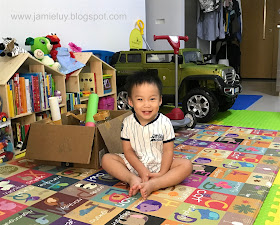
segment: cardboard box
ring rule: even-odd
[[[36,160],[40,163],[44,164],[74,167],[89,168],[97,169],[100,168],[100,162],[101,158],[106,152],[115,153],[122,153],[122,147],[120,137],[121,125],[124,118],[131,114],[131,111],[123,111],[111,110],[110,112],[111,120],[105,122],[94,128],[91,127],[79,126],[79,120],[78,120],[71,116],[66,116],[66,114],[62,114],[62,121],[63,125],[56,125],[46,124],[47,120],[42,120],[31,124],[28,136],[26,151],[26,158]],[[85,119],[85,114],[77,116],[82,119]],[[78,115],[78,110],[74,110],[73,113]]]

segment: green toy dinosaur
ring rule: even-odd
[[[61,66],[58,62],[54,62],[54,60],[50,57],[48,55],[53,47],[48,38],[44,37],[35,37],[37,38],[28,37],[25,42],[25,45],[29,45],[31,46],[31,50],[33,53],[35,58],[39,59],[42,63],[51,67],[54,69],[58,70],[62,67]]]

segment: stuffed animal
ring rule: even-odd
[[[59,63],[58,62],[54,62],[54,60],[50,57],[48,55],[52,49],[52,44],[51,44],[49,39],[45,37],[35,37],[37,38],[28,37],[25,42],[25,45],[29,45],[31,46],[31,50],[33,53],[35,58],[39,59],[42,63],[51,67],[54,69],[59,70],[61,67]]]
[[[2,127],[0,130],[0,163],[5,162],[6,162],[12,159],[14,155],[14,151],[13,145],[11,141],[10,129],[7,125],[6,127]],[[5,112],[0,112],[3,113]]]
[[[45,36],[50,39],[50,41],[53,46],[53,47],[50,53],[52,58],[56,61],[57,59],[57,55],[58,53],[57,48],[61,47],[60,40],[56,34],[54,33],[50,33],[52,34]],[[70,53],[70,57],[72,58],[76,58],[75,57],[73,53],[74,52],[68,52]]]
[[[12,159],[14,155],[13,149],[13,144],[8,140],[2,140],[0,143],[0,163],[5,162],[6,162]]]
[[[21,53],[29,53],[26,50],[18,46],[15,39],[10,37],[6,37],[8,38],[1,38],[3,39],[3,43],[0,43],[0,50],[2,50],[1,54],[0,55],[2,57],[6,55],[10,57],[14,57],[20,54]]]

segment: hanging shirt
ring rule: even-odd
[[[197,30],[197,35],[200,39],[209,41],[213,41],[217,39],[217,38],[222,39],[226,38],[225,37],[224,27],[223,20],[223,7],[219,7],[221,8],[217,11],[210,12],[206,13],[201,13],[199,9],[198,17]]]

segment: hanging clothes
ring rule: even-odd
[[[213,41],[217,39],[217,38],[222,39],[226,38],[225,37],[224,27],[223,18],[223,7],[219,7],[219,9],[215,11],[204,13],[199,10],[198,14],[197,31],[197,35],[200,39],[204,40]]]
[[[241,11],[239,3],[237,0],[231,0],[227,2],[224,2],[224,12],[223,16],[226,29],[225,28],[226,35],[232,39],[237,38],[240,43],[241,41],[242,29],[242,25]]]
[[[221,1],[219,0],[199,0],[200,7],[203,12],[206,13],[211,12],[216,10],[220,7]]]
[[[242,35],[242,11],[241,0],[237,0],[239,6],[240,14],[239,18],[240,22],[240,31]]]

